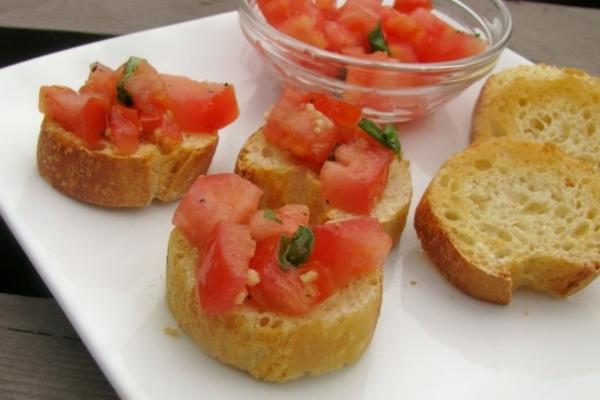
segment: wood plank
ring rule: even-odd
[[[118,397],[101,372],[63,313],[53,299],[35,298],[4,294],[0,294],[0,399],[62,399],[67,400],[84,399],[117,399]]]
[[[559,66],[567,66],[581,68],[595,75],[600,75],[600,58],[598,40],[600,36],[600,8],[587,8],[549,4],[535,3],[524,1],[506,3],[512,14],[514,30],[508,47],[536,62],[542,62]]]
[[[18,28],[30,28],[111,34],[123,34],[194,19],[237,9],[235,0],[202,0],[198,1],[180,0],[129,0],[125,1],[117,0],[89,1],[71,0],[1,0],[0,5],[0,26]]]

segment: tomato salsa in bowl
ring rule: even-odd
[[[399,122],[413,120],[428,114],[460,93],[466,88],[492,70],[509,39],[512,29],[512,21],[508,10],[501,0],[308,0],[238,0],[240,26],[245,36],[267,62],[268,67],[281,82],[310,91],[322,91],[361,107],[365,116],[379,122]]]

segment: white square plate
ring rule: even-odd
[[[0,206],[4,218],[119,394],[128,399],[286,398],[303,400],[316,398],[371,399],[416,399],[597,398],[600,387],[600,287],[597,283],[566,301],[527,291],[517,293],[510,307],[487,304],[468,297],[446,282],[422,253],[412,225],[412,211],[400,246],[394,250],[385,268],[384,304],[375,336],[365,356],[354,366],[317,378],[310,378],[283,385],[261,383],[202,354],[186,337],[176,338],[164,334],[164,328],[177,326],[164,302],[164,273],[167,238],[171,228],[170,219],[176,204],[156,204],[141,210],[111,210],[78,203],[53,190],[37,173],[35,150],[41,115],[37,110],[38,88],[46,83],[78,87],[87,75],[88,65],[96,60],[115,67],[132,55],[146,58],[160,71],[202,79],[235,83],[242,116],[219,134],[221,140],[210,171],[231,171],[238,150],[245,138],[261,124],[263,112],[276,100],[279,90],[238,28],[236,12],[121,37],[57,53],[0,70],[0,136],[3,140],[0,161]],[[446,158],[467,146],[471,111],[482,82],[477,83],[434,115],[402,127],[402,140],[406,157],[411,161],[415,206],[431,177]],[[499,61],[498,69],[528,61],[508,50]]]

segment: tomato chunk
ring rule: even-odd
[[[250,262],[250,267],[258,272],[261,281],[256,285],[248,288],[251,302],[260,308],[266,309],[288,315],[299,315],[309,311],[317,304],[318,290],[317,285],[305,285],[299,276],[306,271],[291,268],[285,271],[281,269],[278,261],[279,243],[279,237],[275,236],[258,243],[256,249],[256,253]]]
[[[319,24],[319,20],[315,17],[304,15],[296,15],[279,24],[278,27],[281,31],[294,38],[319,48],[327,48],[329,44],[325,34]]]
[[[217,224],[221,221],[244,224],[248,222],[253,213],[257,210],[262,191],[252,183],[234,174],[224,173],[225,174],[205,175],[198,177],[181,201],[173,216],[173,224],[180,228],[191,243],[200,249],[205,246],[208,237]]]
[[[362,110],[355,106],[326,94],[320,93],[308,93],[304,98],[304,102],[313,104],[316,109],[327,117],[333,122],[340,127],[346,128],[350,128],[356,125],[359,121],[362,114]]]
[[[221,221],[214,229],[209,238],[205,253],[201,256],[197,274],[197,295],[203,311],[208,314],[214,315],[224,313],[232,309],[244,299],[246,292],[245,286],[248,273],[248,267],[255,250],[255,244],[250,235],[248,227],[227,222]]]
[[[134,153],[138,149],[141,130],[141,124],[139,120],[137,110],[116,104],[111,108],[109,126],[111,140],[120,154],[126,155]]]
[[[100,63],[96,62],[90,66],[90,72],[88,78],[83,86],[79,90],[80,93],[92,94],[101,99],[105,102],[107,109],[116,101],[116,89],[118,77],[117,73],[110,68]]]
[[[289,204],[275,210],[259,210],[254,213],[250,220],[249,226],[252,237],[258,242],[273,236],[279,236],[283,234],[291,235],[295,232],[299,225],[307,225],[309,221],[309,210],[306,205],[296,204]]]
[[[131,97],[133,102],[133,106],[140,111],[140,115],[146,118],[158,118],[162,116],[168,107],[168,95],[164,84],[158,72],[145,59],[141,59],[131,75],[127,77],[123,77],[124,66],[121,66],[117,72],[119,77],[123,79],[123,87]]]
[[[84,93],[78,93],[66,87],[54,86],[44,86],[40,88],[39,99],[39,110],[49,118],[60,124],[62,128],[75,134],[82,139],[89,146],[93,147],[98,145],[106,128],[108,110],[105,102],[101,99],[92,94]]]
[[[162,74],[162,78],[167,88],[169,109],[173,112],[175,121],[182,131],[210,133],[222,128],[235,120],[240,115],[233,85],[227,84],[204,82],[198,82],[185,77]]]
[[[302,97],[298,98],[298,92],[293,90],[286,90],[282,99],[272,110],[265,126],[264,133],[267,140],[281,148],[291,151],[296,156],[309,161],[321,164],[329,157],[340,137],[338,129],[333,122],[322,113],[316,109],[314,105],[302,102]]]
[[[418,8],[431,9],[433,8],[431,0],[395,0],[393,7],[397,10],[403,13],[409,13],[413,11]]]
[[[356,142],[340,145],[335,152],[335,161],[326,161],[320,172],[321,191],[324,198],[334,207],[356,214],[369,214],[373,207],[380,198],[387,183],[389,165],[393,157],[392,153],[388,150]]]
[[[314,227],[315,243],[309,261],[317,261],[329,268],[335,287],[344,288],[352,279],[357,278],[375,269],[382,267],[392,245],[392,240],[375,218],[356,218],[328,223]]]

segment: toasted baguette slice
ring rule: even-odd
[[[167,302],[180,327],[203,351],[225,363],[248,372],[254,377],[268,381],[282,382],[308,375],[318,375],[357,361],[371,340],[379,314],[382,297],[382,273],[379,269],[351,283],[348,287],[337,292],[308,314],[293,317],[266,311],[260,311],[247,304],[240,305],[232,311],[218,316],[206,315],[199,307],[195,290],[198,253],[179,229],[175,228],[171,233],[168,248],[166,280],[166,294]]]
[[[567,156],[553,145],[530,142],[517,142],[503,137],[475,144],[445,162],[429,186],[416,209],[415,227],[425,252],[453,284],[474,297],[491,302],[506,304],[510,302],[512,291],[521,286],[527,286],[561,297],[571,295],[591,282],[600,272],[600,182],[594,168],[589,164]]]
[[[261,207],[277,208],[287,204],[294,203],[305,204],[309,207],[311,215],[311,224],[319,224],[329,220],[345,218],[352,215],[341,210],[329,207],[322,199],[318,172],[298,162],[291,153],[267,142],[261,128],[247,139],[239,154],[235,168],[235,172],[254,183],[264,191]],[[376,205],[371,215],[376,217],[382,225],[385,231],[397,242],[404,228],[412,195],[412,186],[408,161],[394,159],[390,166],[388,181],[382,198]]]
[[[37,150],[38,169],[41,175],[54,187],[65,194],[78,200],[103,206],[118,207],[135,207],[148,206],[154,198],[167,203],[182,196],[197,176],[206,172],[212,160],[218,141],[218,136],[211,134],[185,135],[183,143],[167,153],[162,153],[158,146],[149,143],[141,144],[137,152],[128,156],[118,155],[110,143],[103,150],[89,150],[76,135],[65,130],[57,123],[45,117],[42,123]]]
[[[592,163],[600,169],[600,78],[590,76],[583,71],[569,68],[560,68],[544,65],[524,65],[505,70],[489,78],[482,90],[474,112],[472,124],[472,141],[486,140],[493,137],[508,136],[517,140],[525,140],[555,143],[569,155]]]

